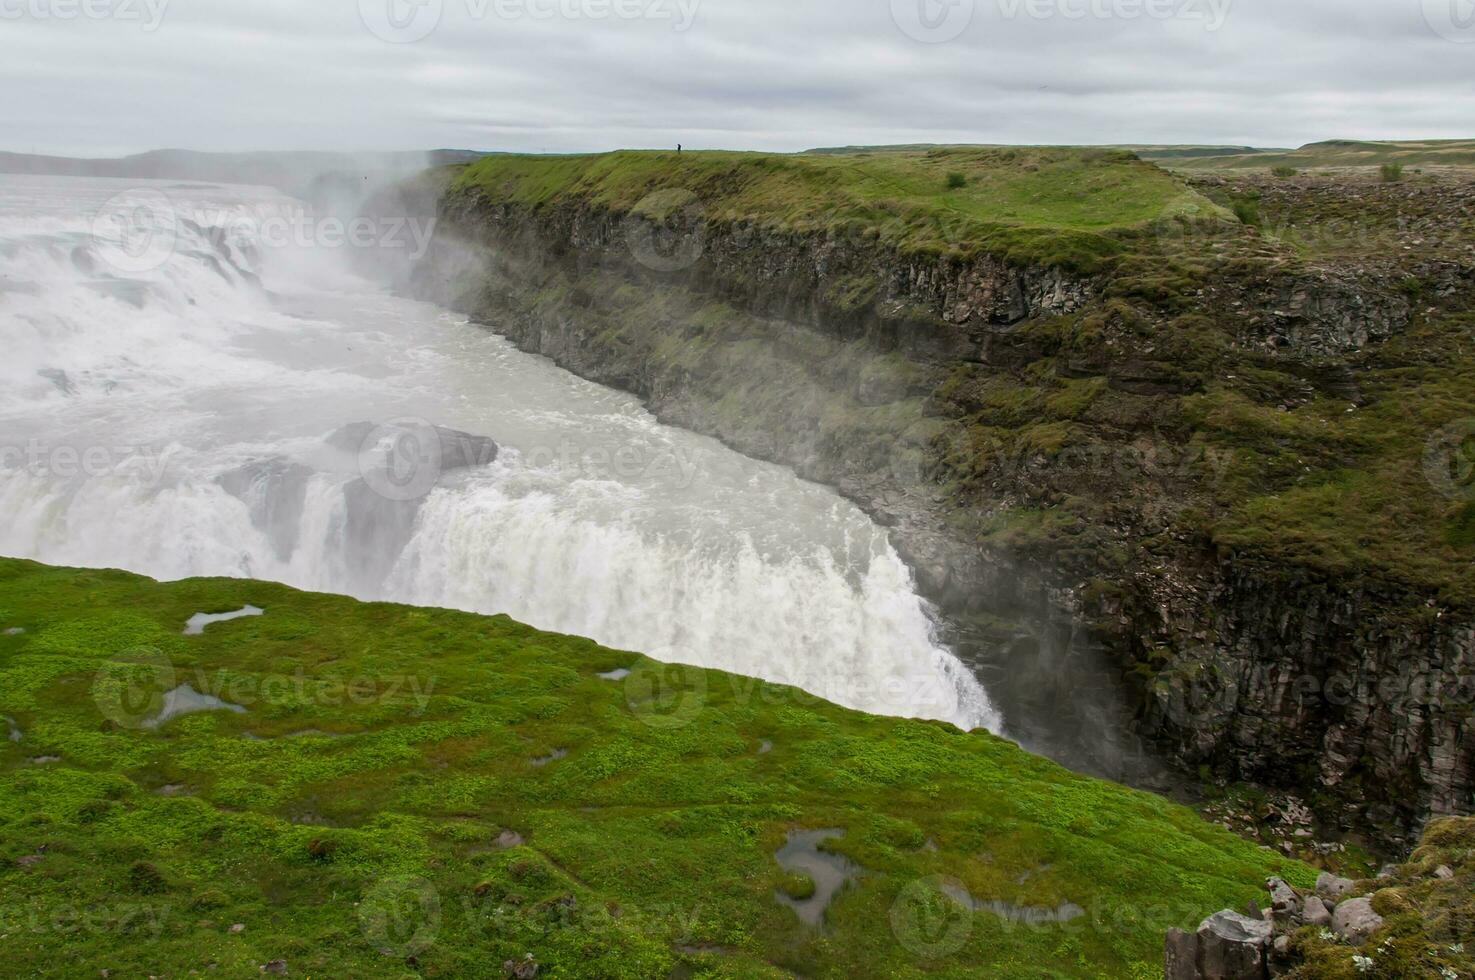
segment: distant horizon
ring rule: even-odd
[[[1056,143],[983,141],[937,142],[900,141],[858,144],[848,143],[820,143],[793,150],[775,150],[736,146],[681,146],[686,152],[713,152],[797,154],[822,150],[869,149],[917,147],[1022,147],[1187,148],[1244,149],[1285,152],[1328,143],[1380,143],[1393,144],[1456,143],[1475,140],[1473,135],[1465,137],[1434,137],[1406,136],[1379,138],[1328,137],[1290,144],[1283,144],[1179,140],[1166,142],[1134,141],[1110,142],[1062,142]],[[154,154],[179,153],[226,157],[260,155],[387,156],[439,153],[458,153],[565,156],[596,155],[625,151],[652,152],[673,151],[677,146],[648,146],[623,145],[587,149],[539,150],[458,146],[437,146],[417,148],[330,149],[304,148],[201,149],[181,146],[154,146],[143,149],[107,154],[81,154],[0,147],[0,155],[101,162],[125,160]]]

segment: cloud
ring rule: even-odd
[[[1457,17],[1471,0],[996,0],[322,0],[0,0],[3,149],[105,156],[168,145],[211,150],[469,148],[558,152],[669,145],[791,150],[823,145],[911,142],[1200,142],[1292,145],[1335,136],[1370,138],[1468,136],[1475,26]]]

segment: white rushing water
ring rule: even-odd
[[[440,308],[398,298],[351,273],[340,248],[244,247],[245,237],[211,229],[292,212],[293,202],[265,189],[4,175],[0,184],[0,553],[60,564],[120,567],[167,579],[201,575],[257,577],[313,590],[494,613],[670,661],[716,667],[793,685],[852,708],[998,729],[998,717],[971,672],[935,642],[926,609],[884,531],[835,494],[699,436],[659,424],[632,397],[583,381]],[[436,470],[430,483],[402,491],[378,462],[382,437],[427,432],[417,421],[364,438],[369,425],[412,418],[495,440],[502,452],[487,465]]]

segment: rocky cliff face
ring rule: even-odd
[[[1204,409],[1217,370],[1255,378],[1255,396],[1283,413],[1355,390],[1357,365],[1330,360],[1407,330],[1415,306],[1389,280],[1339,272],[1191,271],[1190,287],[1164,286],[1155,271],[1087,276],[993,259],[904,254],[861,232],[808,234],[705,218],[696,202],[677,200],[656,218],[591,205],[532,207],[497,201],[480,190],[453,190],[441,200],[438,240],[411,283],[417,294],[454,307],[581,375],[641,394],[658,415],[837,487],[889,527],[940,612],[950,641],[984,678],[1022,743],[1077,766],[1135,783],[1155,783],[1162,759],[1313,794],[1326,811],[1395,840],[1427,815],[1468,810],[1475,781],[1475,736],[1470,735],[1475,617],[1445,596],[1427,604],[1412,586],[1376,571],[1342,573],[1277,561],[1215,541],[1214,524],[1243,492],[1234,447],[1206,443],[1189,414]],[[1291,363],[1272,378],[1261,357]]]

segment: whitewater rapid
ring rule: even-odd
[[[124,568],[167,580],[200,575],[261,578],[312,590],[496,614],[675,662],[714,667],[792,685],[851,708],[999,730],[999,717],[972,673],[936,641],[927,609],[883,530],[836,494],[691,433],[661,425],[632,397],[581,380],[446,310],[399,298],[350,272],[344,249],[313,242],[265,242],[249,233],[265,216],[294,213],[297,203],[265,189],[178,183],[0,176],[0,496],[0,553],[58,564]],[[501,452],[466,468],[449,468],[409,501],[382,494],[374,446],[343,443],[345,427],[391,423],[425,432],[433,425],[495,440]],[[119,213],[127,226],[112,241]]]

